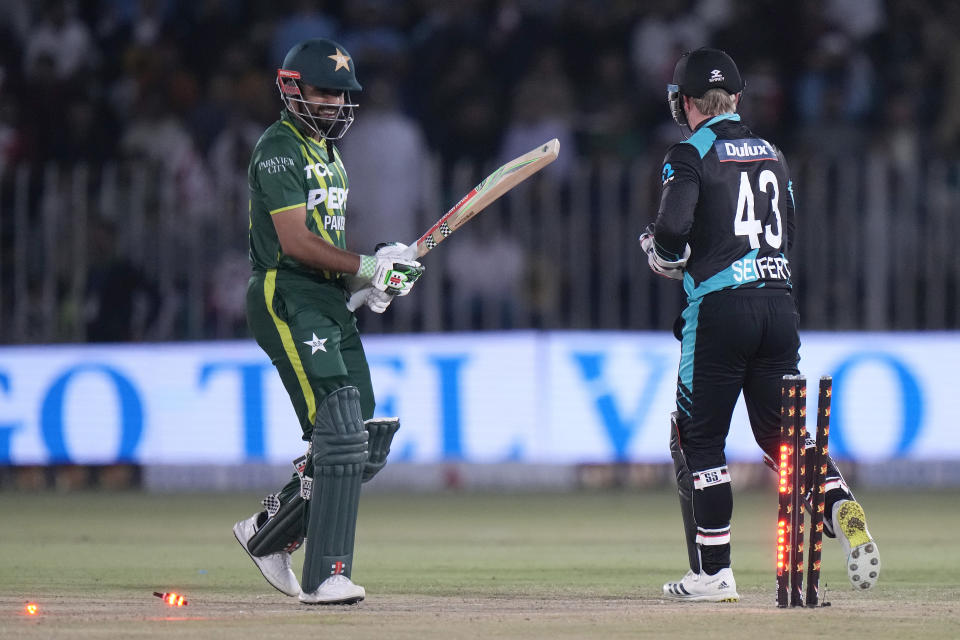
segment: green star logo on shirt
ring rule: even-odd
[[[326,338],[321,339],[317,337],[315,333],[312,334],[312,340],[306,341],[303,344],[310,346],[312,350],[311,355],[315,354],[318,351],[327,351],[324,344],[327,340]]]

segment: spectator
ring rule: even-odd
[[[386,0],[354,0],[346,4],[342,43],[365,69],[372,65],[384,66],[389,64],[400,70],[408,48],[408,38],[402,29],[404,20],[403,10],[404,4]]]
[[[289,49],[297,43],[310,38],[321,37],[331,38],[337,35],[339,27],[337,20],[322,10],[322,3],[315,0],[288,0],[288,9],[279,20],[269,50],[269,63],[272,69],[280,65]]]
[[[568,177],[573,168],[577,154],[573,133],[573,89],[561,63],[562,59],[557,48],[549,48],[542,51],[535,60],[528,74],[518,84],[514,92],[510,116],[499,155],[503,161],[522,155],[544,142],[557,137],[564,146],[564,150],[553,164],[544,171],[549,175]]]
[[[24,63],[26,74],[35,76],[39,67],[46,69],[44,58],[49,58],[55,77],[60,80],[72,79],[79,71],[91,69],[95,64],[97,53],[89,31],[85,24],[76,17],[74,3],[67,0],[51,0],[41,15],[43,19],[28,33]]]
[[[17,108],[16,103],[10,98],[0,98],[0,181],[6,176],[7,168],[13,165],[23,154],[23,141],[19,126]]]
[[[666,86],[671,80],[675,61],[681,53],[704,45],[708,39],[708,33],[701,18],[690,10],[690,2],[676,2],[663,4],[649,5],[645,13],[635,24],[630,45],[630,57],[642,94],[649,99],[661,101]]]
[[[235,250],[226,250],[218,260],[207,284],[208,335],[219,339],[230,338],[246,338],[248,335],[245,304],[248,281],[250,277],[250,269],[249,260],[246,254]]]
[[[856,123],[865,120],[873,107],[874,75],[872,63],[862,52],[854,47],[846,35],[837,31],[829,31],[821,37],[799,78],[797,89],[797,103],[800,120],[805,123],[822,122],[829,116],[837,116]],[[827,104],[832,100],[840,104]]]
[[[427,96],[427,104],[422,114],[424,129],[430,137],[431,145],[440,152],[444,165],[450,166],[459,160],[488,160],[496,154],[502,132],[504,109],[502,105],[502,91],[497,78],[485,72],[483,56],[477,49],[464,46],[452,52],[447,71],[438,75],[432,83],[424,86]]]
[[[25,88],[22,100],[23,109],[22,113],[31,115],[24,122],[24,147],[27,153],[27,159],[39,165],[55,158],[59,147],[58,141],[59,131],[49,124],[59,121],[62,117],[62,109],[75,95],[75,85],[59,80],[56,76],[56,60],[47,52],[38,55],[30,66],[31,73],[25,78]]]
[[[106,220],[93,220],[90,226],[89,251],[88,259],[90,264],[86,299],[84,307],[87,340],[91,342],[122,342],[142,340],[147,336],[153,320],[161,307],[161,297],[156,283],[146,276],[141,269],[127,258],[119,254],[115,226]]]
[[[22,47],[26,39],[29,30],[31,17],[30,4],[27,0],[4,0],[0,5],[0,32],[5,35],[5,42],[9,39],[14,46]]]
[[[364,80],[364,92],[358,96],[362,116],[356,119],[349,134],[340,143],[350,176],[350,189],[348,211],[351,221],[351,230],[347,240],[349,247],[355,251],[368,252],[387,237],[400,238],[406,243],[414,240],[421,230],[418,224],[421,210],[425,176],[430,161],[423,134],[418,124],[399,110],[395,86],[383,75]],[[390,140],[388,148],[383,147],[386,140]]]
[[[745,70],[745,77],[749,78],[749,85],[744,92],[738,110],[756,133],[765,139],[781,140],[787,137],[787,119],[785,99],[785,90],[774,65],[774,60],[769,58],[759,60]]]
[[[171,110],[165,94],[151,92],[142,97],[134,118],[120,141],[120,148],[126,157],[146,161],[161,169],[161,178],[172,179],[175,186],[175,211],[195,216],[211,214],[213,208],[211,183],[207,171],[187,129]]]
[[[617,49],[607,49],[597,55],[595,65],[594,90],[582,95],[576,118],[576,125],[580,134],[577,139],[583,142],[580,148],[585,157],[600,158],[630,159],[637,156],[643,151],[645,139],[642,123],[652,117],[646,104],[636,96],[626,57]]]
[[[131,25],[131,32],[133,44],[143,46],[151,46],[158,43],[167,26],[167,22],[169,15],[169,0],[137,0],[136,5],[136,10],[132,16]]]
[[[113,155],[115,140],[111,134],[110,124],[105,121],[102,110],[98,109],[98,105],[90,98],[78,96],[63,107],[66,127],[58,134],[58,160],[65,165],[71,165],[77,162],[91,163],[94,170],[98,170]]]
[[[923,155],[915,103],[908,94],[898,90],[889,97],[883,109],[883,121],[878,130],[880,134],[875,141],[879,151],[889,158],[896,171],[901,175],[913,178],[920,165]]]
[[[244,203],[248,196],[248,186],[246,170],[250,154],[262,132],[262,126],[248,114],[248,108],[236,108],[223,110],[227,115],[226,120],[210,147],[207,164],[210,168],[218,192],[237,195]],[[218,96],[213,99],[214,104],[233,105],[231,98],[234,94],[230,80],[223,76],[218,76],[211,81],[212,92]]]
[[[512,328],[517,320],[515,305],[521,300],[526,262],[523,248],[515,238],[504,231],[500,219],[492,210],[471,221],[472,230],[449,245],[445,273],[450,282],[457,283],[450,291],[449,300],[451,314],[466,314],[471,329]]]
[[[825,16],[833,26],[844,31],[844,33],[856,41],[863,41],[873,36],[886,26],[886,20],[883,0],[825,0],[823,9]]]

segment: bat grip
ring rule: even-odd
[[[407,246],[404,252],[404,258],[411,261],[416,260],[420,257],[419,250],[418,242],[416,241]]]

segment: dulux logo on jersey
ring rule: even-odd
[[[720,162],[752,162],[766,160],[779,161],[771,145],[763,139],[752,139],[718,140],[713,144]]]

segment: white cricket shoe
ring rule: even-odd
[[[331,576],[322,582],[316,590],[310,593],[301,592],[299,598],[300,602],[306,604],[352,604],[362,601],[365,597],[365,589],[361,586],[355,584],[348,578],[340,573]]]
[[[663,585],[663,594],[670,599],[686,601],[721,602],[736,602],[740,599],[736,589],[736,584],[731,568],[724,568],[712,576],[705,573],[698,574],[689,570],[679,582],[668,582]]]
[[[867,529],[864,510],[858,502],[851,500],[841,500],[833,505],[832,518],[837,536],[844,548],[847,574],[854,588],[865,590],[872,588],[878,580],[881,565],[878,548]]]
[[[248,542],[257,531],[256,523],[259,514],[255,514],[249,518],[238,522],[233,527],[233,531],[237,540],[253,561],[269,584],[286,595],[293,597],[298,596],[301,592],[299,583],[291,568],[291,557],[289,553],[282,551],[260,557],[251,554],[248,547]]]

